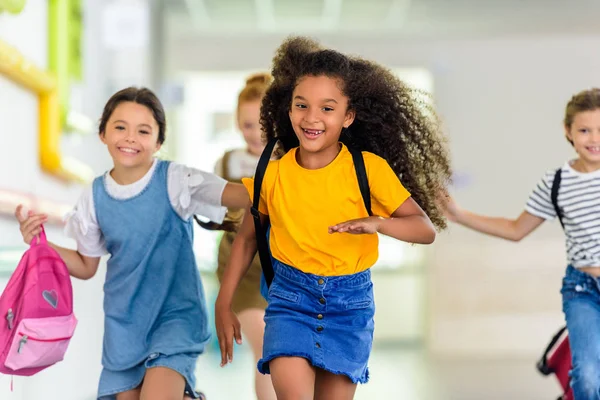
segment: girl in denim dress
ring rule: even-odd
[[[221,223],[227,207],[244,207],[249,200],[243,185],[230,183],[215,175],[153,158],[165,140],[166,121],[162,105],[150,90],[130,87],[114,94],[105,106],[99,126],[100,139],[105,144],[114,164],[110,171],[97,178],[84,193],[67,219],[66,233],[77,241],[77,251],[52,245],[64,260],[72,277],[89,280],[96,274],[101,256],[109,253],[104,290],[104,306],[105,318],[102,362],[103,368],[99,383],[98,400],[155,400],[199,398],[194,391],[196,361],[209,337],[204,293],[193,251],[193,214],[199,214]],[[38,233],[47,216],[33,213],[23,216],[19,207],[16,212],[26,244]]]
[[[277,397],[281,399],[352,399],[358,383],[366,383],[369,377],[368,364],[373,338],[375,309],[370,269],[378,257],[378,232],[411,243],[433,243],[436,227],[444,228],[444,218],[435,201],[436,193],[444,188],[450,174],[448,158],[436,123],[425,115],[426,106],[416,101],[412,92],[389,71],[371,62],[322,48],[316,42],[303,38],[290,38],[277,50],[272,71],[274,79],[264,98],[261,110],[261,120],[267,139],[280,139],[279,158],[269,162],[261,188],[259,211],[263,220],[270,223],[269,242],[274,263],[275,277],[269,289],[263,352],[258,368],[261,373],[270,373]],[[240,326],[231,306],[235,290],[248,269],[257,249],[252,214],[247,211],[235,241],[216,304],[216,322],[223,366],[233,359],[233,339],[241,343]],[[373,216],[369,216],[362,198],[349,147],[362,151],[370,190]],[[253,179],[243,179],[247,189],[253,194]]]
[[[579,157],[565,163],[560,169],[561,181],[558,187],[557,206],[561,214],[566,240],[566,248],[568,264],[562,286],[563,308],[566,319],[573,364],[570,383],[575,400],[600,400],[600,89],[592,89],[578,93],[572,97],[566,107],[564,122],[565,135]],[[546,172],[530,195],[524,210],[517,219],[495,218],[475,214],[461,208],[448,196],[446,203],[446,214],[450,220],[480,232],[514,241],[521,241],[545,221],[555,219],[557,213],[551,198],[554,181],[557,177],[557,169]]]

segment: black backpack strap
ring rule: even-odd
[[[567,328],[568,327],[564,326],[557,332],[551,340],[537,364],[537,369],[544,375],[549,375],[553,372],[547,364],[548,359],[548,355],[553,348],[556,344]]]
[[[253,216],[256,234],[257,246],[260,261],[267,286],[269,287],[274,277],[274,273],[266,233],[266,228],[261,222],[259,208],[261,187],[266,170],[274,148],[278,140],[273,138],[266,146],[261,155],[257,166],[254,178],[254,188],[253,203],[251,208],[251,212]]]
[[[561,182],[562,176],[562,167],[556,170],[551,190],[551,201],[554,207],[557,216],[564,230],[563,216],[562,211],[558,205],[558,194]]]
[[[363,199],[364,204],[369,216],[372,216],[371,203],[370,189],[363,157],[362,152],[355,149],[349,148],[349,150],[352,156],[355,169],[361,194]]]

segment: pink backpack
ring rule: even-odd
[[[66,265],[57,252],[48,245],[43,227],[39,237],[32,240],[30,247],[24,254],[0,298],[0,373],[23,376],[30,376],[58,362],[62,361],[78,321],[73,314],[73,298],[71,281]]]

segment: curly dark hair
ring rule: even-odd
[[[267,140],[278,138],[281,144],[277,157],[300,145],[289,118],[293,91],[300,78],[307,76],[327,76],[339,80],[342,93],[349,98],[349,108],[355,112],[355,119],[350,127],[343,130],[340,139],[346,146],[373,153],[385,159],[415,200],[427,214],[437,229],[442,231],[446,226],[446,221],[436,199],[445,191],[451,177],[451,168],[445,138],[442,134],[435,111],[423,97],[423,93],[407,86],[387,69],[373,62],[357,57],[351,57],[330,49],[324,49],[314,40],[302,37],[289,37],[277,50],[273,60],[272,73],[274,80],[264,97],[261,109],[261,123]]]

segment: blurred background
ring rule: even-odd
[[[75,247],[62,233],[62,216],[71,208],[90,178],[111,168],[111,159],[97,136],[97,123],[106,100],[116,91],[130,85],[146,85],[157,92],[168,112],[167,144],[159,156],[209,171],[225,150],[245,145],[234,120],[237,95],[249,73],[269,69],[274,51],[287,34],[307,34],[338,50],[370,58],[387,66],[410,85],[429,92],[449,137],[456,179],[451,191],[464,208],[491,215],[515,216],[522,211],[528,195],[543,173],[575,155],[563,136],[562,120],[566,103],[574,93],[599,85],[600,57],[600,3],[596,0],[303,0],[0,0],[0,288],[4,287],[25,248],[12,214],[19,202],[51,214],[47,235],[58,244]],[[519,244],[488,238],[452,224],[430,247],[410,246],[382,238],[380,260],[373,270],[377,305],[374,349],[371,364],[371,381],[358,389],[356,399],[454,400],[553,399],[561,393],[555,379],[538,375],[534,365],[553,334],[563,323],[559,290],[565,267],[564,242],[559,223],[550,223]],[[104,263],[91,281],[74,281],[75,310],[80,322],[65,361],[31,378],[16,377],[11,391],[11,376],[0,376],[0,399],[94,400],[100,369],[103,322],[102,308]],[[197,365],[198,387],[211,399],[253,399],[250,351],[241,345],[235,363],[221,370],[215,339]],[[195,248],[211,312],[218,289],[215,275],[218,234],[196,229]],[[48,98],[57,100],[51,111],[43,107]]]

